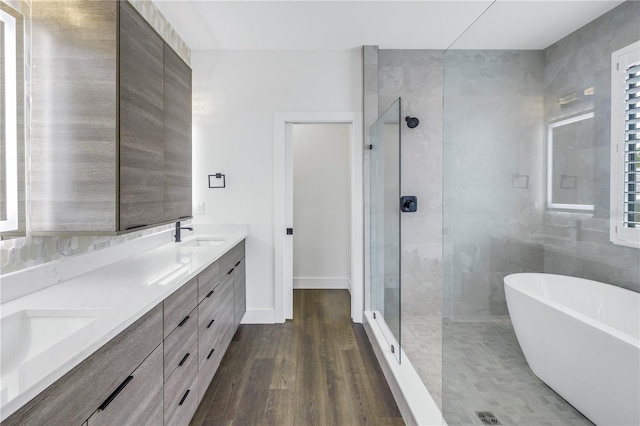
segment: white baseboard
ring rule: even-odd
[[[293,277],[293,289],[347,289],[351,292],[350,280],[346,277]]]
[[[254,310],[247,310],[241,321],[241,324],[275,324],[275,313],[274,309],[256,309]]]

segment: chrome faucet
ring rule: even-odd
[[[181,227],[180,225],[180,221],[177,221],[175,227],[175,233],[174,238],[175,236],[175,242],[181,242],[181,230],[183,229],[193,231],[193,227],[188,226],[186,227]]]

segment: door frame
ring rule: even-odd
[[[363,141],[362,114],[358,112],[282,112],[274,114],[274,245],[275,301],[275,323],[281,323],[293,318],[293,237],[286,235],[286,228],[293,228],[293,172],[292,137],[291,130],[293,124],[323,124],[340,123],[351,124],[351,131],[349,147],[351,203],[351,232],[351,317],[354,322],[361,323],[363,319],[364,301],[364,235],[363,180]]]

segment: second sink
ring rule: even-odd
[[[224,239],[202,238],[198,238],[193,240],[186,242],[181,245],[184,247],[208,247],[220,245],[226,241]]]

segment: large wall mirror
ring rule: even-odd
[[[594,146],[595,139],[594,132],[594,113],[590,112],[551,123],[548,127],[547,148],[547,208],[568,210],[593,211],[595,197],[594,190],[595,186],[594,165],[596,160]]]
[[[0,238],[3,239],[25,235],[25,130],[24,39],[24,19],[22,14],[4,3],[0,3]]]

